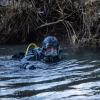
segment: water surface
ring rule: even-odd
[[[36,69],[32,70],[27,69],[23,69],[19,67],[21,63],[20,61],[11,60],[11,54],[14,53],[15,48],[16,48],[16,51],[20,50],[20,47],[11,47],[7,47],[7,50],[5,47],[1,47],[0,52],[2,52],[0,58],[0,100],[100,100],[100,55],[99,50],[90,49],[92,50],[83,49],[74,51],[72,50],[65,50],[64,54],[64,59],[57,63],[50,64],[46,64],[42,62],[37,61],[33,62],[30,62],[30,64],[34,64],[36,65]],[[4,51],[10,51],[6,53]]]

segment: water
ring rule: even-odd
[[[11,56],[10,57],[11,53],[8,53],[3,56],[3,51],[0,59],[0,100],[100,100],[100,55],[99,50],[90,49],[92,50],[81,49],[83,50],[75,50],[77,51],[69,50],[65,50],[64,54],[65,58],[61,61],[57,63],[51,64],[46,64],[41,62],[35,61],[37,62],[30,62],[30,64],[36,64],[37,68],[33,70],[25,69],[21,69],[18,67],[18,63],[20,65],[21,62],[20,61],[10,60]],[[11,49],[11,48],[8,47],[7,51]],[[2,47],[1,50],[2,52]]]

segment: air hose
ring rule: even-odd
[[[39,47],[34,43],[30,43],[27,48],[25,54],[26,57],[28,53],[30,49],[30,48],[34,48],[32,49]]]

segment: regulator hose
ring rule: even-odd
[[[39,47],[34,43],[30,43],[27,48],[25,54],[26,57],[28,53],[30,48],[34,48],[32,49]]]

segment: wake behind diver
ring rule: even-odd
[[[28,65],[29,60],[30,61],[34,62],[32,61],[41,61],[47,63],[53,63],[57,62],[61,59],[61,55],[60,44],[57,38],[53,36],[48,36],[43,40],[42,45],[42,47],[36,47],[36,45],[35,44],[31,44],[35,46],[35,48],[29,48],[29,46],[26,52],[27,53],[19,53],[12,56],[12,59],[19,60],[23,63],[25,64],[22,64],[22,68],[28,69],[26,68],[31,69],[35,69],[35,64]]]

